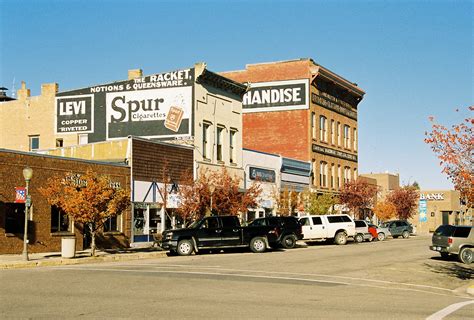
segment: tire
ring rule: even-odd
[[[384,241],[386,238],[385,234],[382,232],[380,233],[378,233],[377,239],[380,241]]]
[[[192,241],[188,239],[184,239],[179,241],[177,246],[176,251],[180,256],[186,256],[191,254],[194,250]]]
[[[408,231],[403,231],[402,236],[405,240],[406,239],[409,238],[410,234]]]
[[[347,242],[347,236],[345,232],[339,232],[335,235],[334,242],[335,244],[340,245],[345,245]]]
[[[295,235],[291,234],[292,235],[288,235],[284,236],[281,242],[283,248],[287,249],[291,249],[295,247],[297,239],[296,239]]]
[[[262,237],[256,237],[252,239],[250,243],[250,250],[255,253],[262,253],[266,251],[266,243],[264,238]]]
[[[440,252],[441,257],[444,259],[448,259],[450,255],[449,253],[445,252]]]
[[[354,237],[354,241],[357,243],[362,243],[364,240],[364,238],[362,234],[356,234]]]
[[[461,261],[462,262],[466,264],[471,264],[474,259],[473,260],[474,256],[473,248],[463,247],[459,253],[459,258]]]

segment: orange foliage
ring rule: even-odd
[[[261,192],[261,186],[256,183],[251,185],[247,190],[243,191],[239,190],[240,179],[236,177],[232,177],[224,167],[221,171],[212,172],[208,170],[204,171],[194,182],[191,174],[187,173],[182,179],[184,185],[179,188],[181,203],[176,211],[181,218],[187,222],[202,218],[209,211],[216,214],[223,215],[236,215],[241,212],[246,212],[248,208],[257,207],[257,200]],[[212,208],[210,208],[211,204],[211,185],[216,189],[212,194]]]
[[[392,191],[386,196],[386,201],[394,205],[396,209],[396,214],[399,219],[407,220],[413,216],[418,205],[419,194],[417,189],[412,186],[406,186]]]
[[[370,208],[372,207],[376,197],[378,190],[377,186],[370,184],[363,180],[359,179],[344,184],[338,197],[341,204],[345,204],[354,214],[356,218],[361,218],[361,209]]]
[[[440,166],[442,166],[442,172],[446,174],[453,183],[456,190],[460,191],[462,198],[465,199],[467,206],[472,208],[474,205],[474,162],[473,158],[474,150],[474,136],[473,131],[474,119],[472,116],[465,119],[462,123],[454,125],[449,129],[442,125],[435,123],[433,117],[429,118],[432,123],[432,132],[425,132],[426,137],[424,141],[431,146],[431,148],[440,160]],[[474,106],[469,106],[468,111],[474,111]]]
[[[119,189],[113,188],[110,179],[105,176],[100,176],[89,168],[85,174],[81,175],[69,173],[64,177],[55,176],[47,180],[47,187],[39,189],[40,193],[44,196],[51,205],[59,207],[61,209],[77,223],[81,223],[88,226],[91,232],[92,240],[92,255],[95,255],[95,238],[96,232],[102,228],[104,223],[111,217],[118,215],[128,208],[130,201],[128,193],[123,189]]]
[[[395,205],[389,202],[385,201],[381,202],[378,202],[375,206],[373,211],[379,220],[384,221],[390,220],[392,218],[396,216],[397,212]]]

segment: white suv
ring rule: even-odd
[[[333,239],[335,244],[341,245],[346,244],[348,237],[354,237],[356,233],[355,228],[355,224],[351,217],[345,214],[339,214],[337,215],[319,215],[305,216],[300,218],[300,223],[302,226],[303,240],[320,240]]]

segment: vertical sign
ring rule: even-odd
[[[419,222],[427,222],[427,200],[425,199],[420,199],[419,202]]]
[[[15,203],[25,203],[26,201],[26,188],[24,187],[15,187]]]

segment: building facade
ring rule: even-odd
[[[57,176],[64,176],[68,173],[74,173],[80,180],[80,175],[85,173],[89,169],[101,174],[108,176],[115,186],[130,190],[130,168],[125,164],[118,164],[81,160],[0,149],[0,212],[0,253],[19,254],[23,251],[23,241],[25,218],[25,203],[17,203],[15,188],[25,187],[22,171],[27,166],[33,169],[33,176],[29,184],[29,193],[31,197],[31,205],[28,215],[28,252],[53,252],[61,250],[61,238],[67,236],[76,236],[76,250],[82,250],[90,245],[90,238],[85,227],[72,221],[63,213],[48,204],[47,200],[39,193],[39,188],[45,187],[49,178]],[[104,227],[103,232],[98,235],[96,240],[99,248],[128,247],[131,239],[131,215],[129,209],[119,216],[109,220]]]
[[[245,86],[208,70],[204,63],[198,63],[191,68],[144,76],[141,70],[130,70],[128,80],[109,83],[73,90],[58,92],[58,84],[43,84],[40,97],[32,97],[24,82],[18,91],[17,100],[0,102],[0,148],[5,148],[23,151],[35,151],[105,141],[111,141],[133,136],[191,146],[194,150],[195,174],[205,169],[216,170],[224,165],[233,174],[243,179],[242,158],[242,97],[246,90]]]
[[[341,189],[344,182],[356,179],[358,175],[358,159],[357,108],[365,92],[356,85],[309,59],[295,60],[247,65],[245,70],[225,72],[220,74],[236,81],[247,84],[250,88],[243,98],[243,125],[244,131],[243,144],[245,148],[271,153],[280,154],[285,157],[311,162],[313,176],[311,180],[312,187],[319,193],[328,192],[334,193]]]

